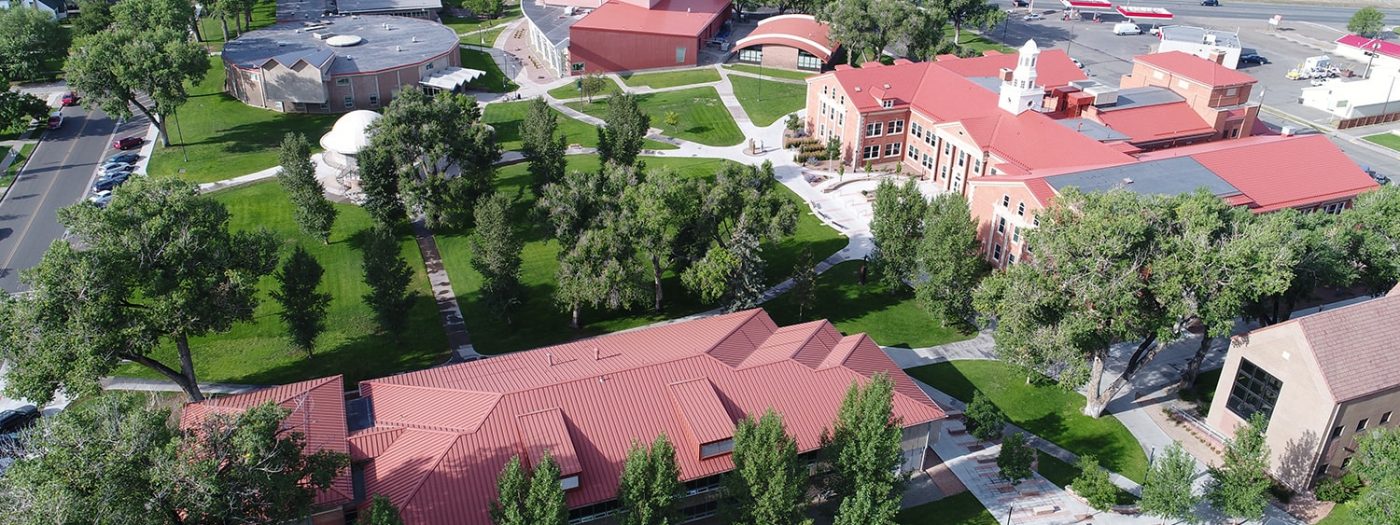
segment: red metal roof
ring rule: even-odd
[[[837,47],[837,43],[830,38],[828,25],[818,21],[811,15],[794,14],[776,16],[759,21],[756,28],[747,36],[737,41],[734,46],[735,50],[760,45],[777,44],[801,49],[825,61],[829,60]]]
[[[1121,15],[1128,18],[1137,18],[1159,20],[1171,20],[1175,16],[1167,9],[1158,7],[1126,6],[1121,5],[1114,8]]]
[[[561,411],[556,408],[516,416],[520,442],[523,446],[528,467],[533,468],[539,464],[547,453],[559,464],[562,476],[571,476],[581,472],[576,450]]]
[[[696,37],[730,6],[730,0],[660,0],[650,9],[614,0],[610,0],[572,25],[571,30],[579,29]]]
[[[833,73],[850,101],[861,111],[882,110],[880,101],[871,94],[876,89],[884,90],[885,96],[895,99],[895,106],[900,107],[908,105],[920,87],[922,77],[932,64],[927,62],[915,62],[885,66],[875,62],[863,64],[861,68],[837,68]]]
[[[992,100],[989,115],[961,119],[961,124],[975,143],[1007,162],[997,167],[1008,173],[1041,169],[1096,166],[1131,162],[1133,158],[1112,147],[1056,123],[1049,117],[1036,111],[1027,111],[1015,116],[998,108]],[[1020,170],[1011,170],[1012,165]]]
[[[723,435],[738,418],[773,409],[783,414],[787,428],[803,451],[817,449],[820,432],[830,425],[849,385],[883,371],[896,383],[895,413],[908,426],[943,418],[944,414],[872,341],[862,336],[840,337],[828,323],[820,322],[779,329],[761,309],[595,338],[463,364],[425,370],[361,383],[373,407],[375,429],[358,432],[350,439],[359,453],[371,459],[364,470],[367,494],[386,494],[400,509],[406,524],[486,523],[489,505],[496,497],[495,477],[510,457],[532,446],[558,447],[567,440],[574,448],[581,486],[566,493],[572,508],[613,499],[625,454],[634,441],[648,441],[664,431],[681,451],[698,449],[701,441]],[[457,416],[454,391],[500,395],[474,430],[442,430],[476,418],[481,409],[469,406],[470,418]],[[698,454],[681,453],[677,456],[683,479],[706,477],[732,469],[728,455],[702,460]],[[547,429],[536,432],[533,415],[551,413]],[[381,406],[393,407],[392,421],[380,420]],[[452,424],[430,424],[434,414]],[[679,394],[686,399],[679,410],[673,400]]]
[[[1212,87],[1218,87],[1235,85],[1252,84],[1256,82],[1255,78],[1249,75],[1226,67],[1220,64],[1180,51],[1163,52],[1136,56],[1135,60]]]
[[[1172,103],[1141,106],[1109,111],[1100,111],[1093,117],[1114,130],[1129,136],[1129,141],[1138,144],[1162,140],[1189,137],[1215,133],[1215,128],[1204,121],[1188,103],[1181,101]]]
[[[303,434],[305,441],[305,450],[312,452],[328,450],[345,454],[349,453],[344,403],[343,377],[338,375],[259,390],[247,393],[211,398],[201,402],[187,404],[181,415],[181,428],[195,428],[209,415],[215,413],[237,414],[255,406],[271,403],[292,411],[284,422],[286,431]],[[348,503],[354,499],[350,472],[347,468],[337,476],[329,489],[318,494],[315,502],[319,505]]]
[[[1396,58],[1400,58],[1400,44],[1388,41],[1373,38],[1369,38],[1354,34],[1350,34],[1337,39],[1335,42],[1340,45],[1356,48],[1365,51],[1373,51],[1388,56]]]

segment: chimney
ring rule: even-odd
[[[595,346],[594,348],[593,346],[593,353],[595,361],[600,360],[600,353],[599,349]]]
[[[1013,69],[1004,67],[999,69],[999,79],[1003,82],[1008,82],[1012,79]]]
[[[1225,55],[1222,51],[1218,50],[1213,50],[1208,54],[1207,59],[1218,64],[1223,65]]]
[[[547,356],[548,366],[552,367],[554,363],[553,357],[552,353],[548,353],[546,354]]]

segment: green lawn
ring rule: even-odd
[[[747,64],[728,64],[723,67],[733,70],[773,77],[797,80],[804,80],[819,73],[811,72],[797,71],[758,66]],[[731,76],[731,80],[735,78]]]
[[[962,401],[970,400],[975,390],[980,390],[1005,412],[1011,422],[1076,454],[1092,454],[1107,468],[1139,483],[1143,481],[1147,466],[1147,458],[1136,438],[1114,417],[1109,414],[1096,419],[1081,414],[1085,401],[1081,395],[1041,381],[1027,384],[1025,372],[999,361],[954,361],[908,369],[910,375]]]
[[[1082,473],[1076,465],[1072,465],[1042,451],[1036,450],[1039,459],[1037,472],[1051,482],[1062,488],[1072,484],[1074,480]],[[1130,493],[1120,488],[1117,492],[1117,504],[1128,505],[1135,503],[1138,498]]]
[[[462,48],[460,52],[462,68],[475,69],[487,72],[484,76],[477,79],[468,84],[468,87],[496,93],[502,93],[515,90],[519,87],[509,79],[488,52],[467,48]]]
[[[1004,53],[1015,53],[1014,49],[969,29],[963,29],[961,32],[961,45],[969,48],[979,53],[986,50],[995,50]],[[954,31],[951,25],[945,28],[945,36],[948,40],[952,40]]]
[[[37,143],[24,143],[20,148],[17,155],[3,174],[0,174],[0,188],[4,188],[12,184],[19,171],[25,163],[31,153],[37,145]],[[0,158],[4,158],[1,154]]]
[[[650,115],[652,127],[662,129],[667,136],[713,146],[729,146],[741,143],[744,137],[713,87],[707,87],[638,95],[641,109]],[[575,102],[568,104],[573,108],[602,119],[606,114],[606,99],[595,99],[593,103]],[[675,112],[679,117],[679,123],[674,126],[664,123],[664,116],[669,112]]]
[[[464,35],[460,37],[461,43],[479,45],[493,48],[498,36],[505,31],[506,26],[502,25],[491,29],[469,35]]]
[[[763,80],[735,75],[730,77],[736,98],[753,123],[761,127],[765,127],[782,118],[803,108],[806,100],[806,85]]]
[[[564,100],[583,97],[575,83],[571,83],[553,89],[548,92],[549,96],[560,100]],[[622,88],[610,77],[602,77],[604,81],[604,87],[601,92],[593,96],[594,99],[601,99],[614,94],[621,92]],[[576,78],[575,82],[579,82]]]
[[[524,100],[514,102],[496,103],[486,105],[483,114],[483,120],[495,128],[497,139],[503,151],[521,150],[520,129],[531,101]],[[577,144],[587,147],[597,147],[597,128],[591,125],[555,112],[558,117],[559,129],[565,136],[569,144]],[[644,143],[644,147],[650,149],[676,149],[676,146],[648,139]]]
[[[280,113],[247,105],[224,92],[225,69],[219,57],[210,57],[210,68],[201,82],[190,88],[190,97],[167,127],[172,145],[168,147],[157,145],[147,171],[152,176],[180,176],[197,183],[216,181],[244,175],[275,166],[277,162],[278,146],[286,132],[299,132],[305,134],[315,150],[319,150],[318,140],[331,126],[338,115]],[[180,145],[182,135],[190,162],[185,162]]]
[[[504,5],[501,15],[494,19],[488,18],[484,19],[446,16],[442,16],[442,23],[460,34],[503,25],[522,16],[519,4]]]
[[[199,19],[200,34],[205,39],[200,42],[213,50],[220,50],[225,42],[221,21],[216,17],[205,17]],[[251,23],[246,26],[245,31],[257,29],[276,24],[276,0],[258,0],[253,8]],[[229,37],[236,39],[239,35],[234,20],[230,17],[227,21]]]
[[[273,278],[265,277],[260,284],[260,303],[252,322],[238,324],[229,332],[191,340],[198,376],[202,381],[259,384],[281,384],[309,378],[345,373],[348,386],[360,380],[429,367],[448,358],[445,336],[425,276],[421,255],[406,229],[401,238],[401,253],[415,273],[412,286],[417,294],[406,333],[398,339],[375,333],[370,310],[361,301],[367,289],[362,280],[362,255],[358,244],[363,231],[372,225],[367,213],[357,206],[335,205],[340,212],[328,245],[300,233],[292,218],[292,206],[278,182],[268,181],[219,192],[212,195],[230,209],[233,229],[267,228],[284,241],[281,252],[284,257],[296,244],[305,247],[326,268],[322,290],[333,295],[327,318],[328,329],[318,340],[314,357],[310,359],[287,344],[284,325],[278,316],[279,306],[267,293],[276,286]],[[154,355],[164,363],[177,363],[173,345],[166,345]],[[144,368],[133,365],[122,368],[121,375],[160,377]]]
[[[785,294],[764,305],[779,324],[783,325],[828,318],[843,334],[867,333],[880,345],[917,348],[937,345],[969,338],[975,334],[947,328],[919,307],[915,299],[907,293],[896,295],[873,279],[864,287],[858,284],[859,261],[849,261],[837,265],[820,275],[817,280],[816,307],[808,310],[799,316],[792,295]]]
[[[1361,525],[1360,518],[1354,517],[1354,506],[1361,496],[1359,495],[1346,503],[1335,505],[1328,515],[1315,525]],[[1362,494],[1364,494],[1366,489],[1362,488]]]
[[[1400,152],[1400,135],[1387,132],[1363,137],[1368,141]]]
[[[644,86],[654,88],[664,88],[721,81],[719,73],[711,67],[639,74],[625,73],[619,75],[628,86],[637,87]]]
[[[568,329],[568,314],[552,300],[559,247],[544,223],[533,215],[534,196],[529,189],[529,177],[524,163],[503,167],[497,176],[496,190],[516,199],[515,210],[524,240],[522,272],[525,299],[509,325],[500,321],[479,301],[480,275],[471,267],[468,236],[463,233],[438,235],[437,240],[477,350],[490,355],[545,346],[671,319],[709,309],[714,306],[701,304],[682,288],[677,275],[669,273],[663,278],[664,310],[658,313],[650,312],[649,303],[625,312],[611,312],[586,309],[582,312],[583,329]],[[826,258],[845,244],[844,238],[809,215],[802,216],[797,233],[789,239],[776,245],[764,245],[769,264],[769,281],[776,283],[789,276],[799,245],[811,245],[815,259]],[[648,168],[668,167],[683,175],[709,178],[728,161],[717,159],[644,157]],[[569,156],[569,169],[589,171],[599,169],[596,155]]]
[[[901,510],[896,521],[902,525],[999,525],[997,519],[990,514],[971,492],[965,492],[926,504]]]

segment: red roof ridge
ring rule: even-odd
[[[844,337],[834,345],[831,351],[815,370],[823,370],[835,367],[844,367],[846,362],[860,344],[865,341],[869,340],[868,335],[864,332]]]
[[[406,388],[444,392],[488,395],[491,396],[502,396],[502,392],[468,389],[470,388],[453,388],[440,386],[424,385],[416,383],[402,383],[385,381],[385,379],[390,379],[398,376],[391,376],[388,378],[381,378],[362,381],[361,384],[370,384],[373,391],[373,385],[380,385],[387,388]]]
[[[461,438],[462,434],[458,433],[451,440],[447,441],[435,455],[429,468],[421,469],[421,474],[413,485],[405,494],[401,501],[391,501],[401,509],[405,503],[412,502],[416,495],[428,478],[436,472],[438,466]]]

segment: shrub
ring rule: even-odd
[[[997,460],[997,465],[1001,475],[1015,485],[1032,476],[1031,467],[1036,453],[1029,445],[1025,436],[1018,432],[1007,436],[1003,442]]]
[[[968,430],[976,438],[983,441],[990,441],[1000,437],[1006,424],[1007,419],[1003,412],[986,396],[979,391],[975,391],[971,402],[967,406],[965,413]]]
[[[1357,496],[1363,486],[1360,477],[1354,473],[1347,473],[1339,478],[1326,478],[1319,482],[1315,490],[1317,498],[1324,501],[1343,503]]]
[[[1110,479],[1108,471],[1100,466],[1096,458],[1090,455],[1080,456],[1077,467],[1081,472],[1079,476],[1074,479],[1071,485],[1075,493],[1086,499],[1093,508],[1103,511],[1110,509],[1116,502],[1117,496],[1117,488]]]

